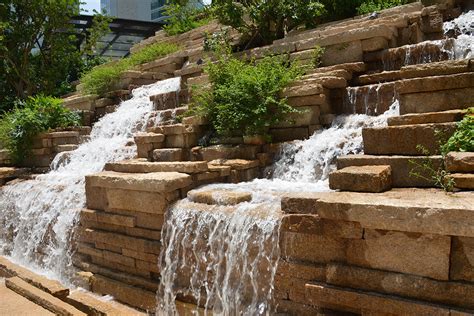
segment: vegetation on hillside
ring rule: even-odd
[[[2,0],[0,6],[0,112],[7,111],[12,108],[16,99],[24,99],[39,93],[58,96],[71,91],[71,82],[78,79],[80,73],[97,64],[101,61],[90,57],[95,47],[97,40],[108,31],[108,24],[109,18],[99,14],[94,17],[93,27],[86,32],[79,32],[70,22],[71,18],[79,13],[80,0],[33,0],[29,1],[17,0]],[[79,48],[81,39],[86,39]]]
[[[131,69],[136,66],[152,61],[158,58],[174,52],[178,50],[178,46],[174,44],[162,43],[157,43],[148,46],[135,53],[131,54],[128,58],[124,58],[110,63],[93,68],[91,71],[85,73],[81,78],[81,82],[83,85],[84,92],[91,94],[101,94],[111,90],[119,81],[121,73]]]
[[[413,2],[413,0],[365,0],[357,9],[357,13],[363,15],[361,14],[365,14],[375,12],[397,6],[407,4],[411,2]]]
[[[164,29],[168,35],[174,35],[181,34],[201,26],[208,24],[214,17],[211,6],[205,5],[201,0],[169,0],[164,11],[164,15],[168,17]]]
[[[196,114],[207,117],[210,121],[214,130],[221,136],[230,136],[237,132],[241,132],[245,135],[266,135],[270,126],[283,120],[286,114],[297,112],[294,108],[288,105],[286,98],[280,96],[281,90],[301,74],[303,70],[295,64],[290,64],[286,58],[281,56],[266,57],[256,62],[252,60],[244,61],[233,57],[228,49],[224,52],[220,51],[220,56],[216,62],[207,64],[204,71],[209,75],[211,84],[209,88],[201,87],[193,90],[193,105],[189,114]]]
[[[63,107],[61,99],[40,95],[33,97],[28,97],[26,100],[17,102],[14,109],[5,115],[0,121],[0,143],[9,150],[12,158],[16,163],[20,163],[27,157],[31,150],[32,141],[35,136],[51,129],[80,125],[80,114]]]

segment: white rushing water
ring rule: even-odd
[[[0,192],[0,254],[9,256],[12,260],[47,276],[67,282],[73,271],[71,263],[71,239],[73,228],[77,222],[80,209],[85,206],[85,176],[101,171],[106,163],[135,157],[136,146],[126,146],[133,133],[144,129],[153,106],[148,96],[178,90],[180,85],[180,78],[173,78],[133,90],[131,99],[121,103],[114,113],[107,114],[94,125],[90,136],[90,140],[65,156],[56,157],[52,164],[52,169],[49,173],[38,176],[33,180],[25,181],[4,187]]]
[[[443,30],[445,34],[453,32],[458,34],[454,42],[454,46],[452,50],[453,54],[453,59],[465,59],[474,57],[474,9],[461,15],[457,18],[450,21],[444,22],[443,26]]]
[[[274,289],[274,281],[280,256],[279,237],[281,219],[280,196],[286,192],[318,192],[329,191],[327,178],[330,172],[335,169],[334,163],[337,156],[362,152],[362,127],[385,126],[387,117],[398,114],[398,102],[394,102],[389,111],[378,117],[363,115],[351,115],[338,117],[329,129],[318,131],[307,140],[290,142],[282,146],[279,158],[268,172],[272,175],[269,179],[256,179],[251,182],[234,184],[211,184],[197,190],[225,190],[250,193],[252,197],[251,201],[232,206],[216,205],[211,206],[194,203],[187,199],[180,201],[171,208],[167,215],[162,235],[163,251],[161,255],[161,280],[158,292],[158,310],[160,315],[177,315],[175,299],[188,300],[199,303],[206,311],[216,315],[271,315],[276,309],[273,299]]]

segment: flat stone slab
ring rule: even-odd
[[[98,296],[93,295],[84,291],[76,290],[69,295],[66,299],[68,303],[74,306],[78,309],[90,315],[111,315],[109,316],[118,315],[143,316],[147,315],[146,314],[133,309],[127,306],[118,303],[113,301],[104,301],[99,299]]]
[[[252,194],[248,192],[241,192],[226,190],[206,190],[205,191],[199,190],[190,191],[187,195],[190,200],[196,203],[201,203],[215,205],[233,205],[238,204],[244,202],[249,202],[252,198]]]
[[[399,116],[389,117],[387,121],[389,126],[409,125],[416,124],[442,123],[453,122],[462,120],[467,110],[450,110],[448,111],[423,113],[407,114]]]
[[[446,155],[445,161],[447,170],[451,172],[474,172],[474,152],[451,152]]]
[[[31,316],[29,315],[41,316],[45,316],[54,315],[54,314],[40,306],[30,301],[22,296],[7,288],[3,279],[0,279],[0,296],[1,300],[0,309],[0,315]]]
[[[139,133],[134,135],[134,139],[135,143],[140,144],[155,143],[159,143],[164,142],[165,138],[165,135],[161,134],[154,133],[148,132],[142,132],[144,133]]]
[[[457,173],[455,174],[451,174],[452,178],[453,178],[455,183],[455,187],[456,187],[460,189],[474,190],[474,174],[467,174]]]
[[[292,203],[282,203],[282,212],[316,214],[323,218],[338,220],[359,222],[365,228],[410,232],[458,236],[474,237],[474,192],[460,192],[453,194],[446,194],[443,190],[431,189],[391,189],[393,190],[382,193],[333,192],[300,194],[293,198],[291,194],[287,195],[283,200],[290,200]],[[293,205],[298,205],[297,210]]]
[[[192,184],[192,177],[186,174],[175,172],[164,172],[142,173],[122,173],[110,171],[105,171],[92,175],[86,176],[86,181],[89,185],[98,187],[129,190],[153,192],[169,192],[186,187]]]
[[[105,171],[110,171],[130,173],[140,173],[163,172],[170,172],[191,173],[189,174],[204,172],[208,171],[208,166],[206,162],[200,161],[193,162],[187,161],[161,162],[150,162],[142,160],[128,160],[120,162],[112,163],[107,163],[105,167]]]
[[[218,160],[213,160],[209,162],[209,165],[222,166],[228,166],[236,170],[244,170],[258,167],[259,165],[259,160],[255,160],[233,159],[216,159]]]
[[[388,165],[374,165],[372,166],[356,166],[348,167],[332,172],[329,176],[329,185],[331,189],[337,189],[345,191],[368,192],[380,192],[388,190],[391,188],[392,181],[391,176],[391,167]]]
[[[58,298],[51,295],[35,287],[24,281],[18,277],[11,277],[13,278],[6,279],[5,282],[6,287],[26,298],[31,301],[54,313],[58,315],[87,315],[70,305],[64,302]]]

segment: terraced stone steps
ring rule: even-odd
[[[392,172],[390,165],[375,165],[371,166],[356,166],[346,167],[329,174],[329,187],[334,190],[338,189],[346,191],[367,192],[376,192],[374,193],[385,191],[391,189],[392,185],[392,180],[391,176]]]

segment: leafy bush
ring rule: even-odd
[[[174,35],[181,34],[196,28],[207,24],[212,20],[213,16],[210,7],[204,5],[199,3],[189,3],[192,1],[175,0],[171,0],[166,6],[164,13],[168,17],[166,21],[167,23],[163,28],[168,35]]]
[[[326,12],[323,4],[318,0],[273,0],[269,1],[263,0],[249,1],[219,0],[213,0],[212,4],[215,15],[221,23],[232,26],[246,36],[252,42],[251,45],[269,44],[274,40],[283,37],[286,32],[298,26],[313,27],[317,25],[320,21],[318,18]]]
[[[80,121],[80,117],[78,113],[72,111],[62,106],[62,99],[39,95],[35,97],[30,97],[16,106],[14,110],[6,114],[0,121],[0,141],[10,152],[13,160],[18,163],[22,162],[30,152],[33,138],[40,133],[53,129],[79,125]]]
[[[359,6],[357,10],[358,14],[365,14],[375,12],[397,6],[407,4],[414,1],[410,0],[368,0],[366,1],[365,1]]]
[[[474,151],[474,108],[471,108],[466,116],[458,123],[457,128],[454,134],[448,139],[446,143],[441,146],[441,151],[444,155],[451,151],[465,151],[470,152]]]
[[[138,65],[153,61],[158,58],[174,52],[178,50],[178,46],[174,44],[164,43],[155,43],[157,44],[150,45],[137,52],[130,55],[129,57],[93,68],[90,72],[85,73],[81,78],[81,82],[84,86],[84,92],[92,94],[101,94],[106,92],[113,88],[119,81],[121,74],[126,71],[129,70]]]
[[[313,50],[312,61],[313,67],[317,68],[317,67],[321,66],[322,60],[322,58],[325,52],[325,48],[318,45],[316,45]]]
[[[206,65],[205,70],[210,79],[211,87],[207,89],[200,87],[199,91],[193,90],[193,107],[189,114],[197,114],[208,118],[216,132],[221,136],[232,136],[236,131],[248,135],[266,135],[270,126],[283,120],[285,114],[297,112],[294,108],[288,105],[285,98],[279,97],[282,89],[301,74],[301,67],[289,64],[287,60],[280,56],[262,58],[256,63],[252,61],[248,62],[233,58],[228,51],[226,54],[221,54],[217,62]]]

